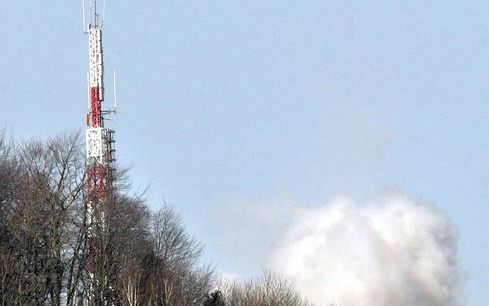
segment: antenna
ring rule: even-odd
[[[113,86],[114,102],[114,113],[118,112],[117,111],[117,95],[116,78],[116,72],[114,69],[113,74]]]
[[[101,24],[103,27],[104,20],[105,20],[106,4],[106,0],[103,0],[103,6],[102,17]]]
[[[96,26],[98,25],[98,21],[97,8],[97,1],[95,0],[93,0],[92,8],[93,12],[93,25]]]
[[[86,24],[85,7],[85,0],[81,0],[82,2],[82,15],[83,21],[82,19],[83,25],[83,32],[86,32]]]
[[[97,10],[97,0],[82,0],[84,10],[86,4],[88,9],[84,22],[87,28],[89,56],[88,61],[88,84],[89,108],[86,120],[86,175],[87,225],[87,248],[84,253],[87,259],[88,288],[87,304],[83,300],[82,304],[87,305],[99,300],[103,304],[110,304],[110,300],[106,299],[102,290],[114,286],[104,269],[98,268],[104,264],[95,254],[101,253],[104,239],[105,231],[99,232],[97,228],[106,228],[107,222],[104,206],[114,201],[116,180],[114,137],[114,130],[105,126],[105,120],[110,120],[106,117],[112,112],[103,110],[105,88],[104,87],[104,64],[102,19]],[[116,93],[114,88],[114,103],[116,108]],[[116,82],[114,71],[114,87]],[[100,299],[96,297],[104,296]]]

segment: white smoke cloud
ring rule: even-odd
[[[463,292],[464,275],[458,264],[457,257],[458,233],[451,221],[435,207],[417,203],[400,194],[386,197],[365,205],[358,205],[348,198],[338,197],[325,207],[309,210],[303,209],[282,242],[273,253],[270,259],[271,267],[294,280],[298,288],[306,296],[320,305],[359,306],[446,306],[464,305]]]

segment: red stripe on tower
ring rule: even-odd
[[[101,127],[102,127],[102,112],[100,96],[100,91],[98,87],[94,87],[90,88],[90,95],[91,117],[91,126],[96,128]]]

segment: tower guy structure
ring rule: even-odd
[[[114,197],[114,147],[114,131],[106,127],[104,117],[113,111],[103,109],[105,92],[104,83],[103,32],[103,20],[97,12],[97,0],[88,0],[89,13],[88,24],[85,28],[85,33],[88,37],[89,57],[88,82],[88,112],[86,118],[86,174],[87,236],[87,249],[86,256],[87,260],[88,298],[88,305],[110,305],[110,286],[110,251],[107,232],[107,206],[113,203]],[[84,24],[85,22],[85,7],[84,9]]]

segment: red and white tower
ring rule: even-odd
[[[89,198],[98,199],[107,197],[110,193],[112,188],[112,169],[111,167],[113,151],[112,147],[114,131],[105,127],[104,120],[104,114],[108,114],[111,111],[103,111],[102,106],[104,99],[104,67],[102,37],[103,32],[99,16],[95,11],[93,19],[93,22],[89,23],[86,33],[89,41],[89,70],[88,74],[89,92],[89,112],[87,118],[86,141],[87,173],[87,185]],[[94,1],[94,8],[96,4]]]
[[[104,94],[104,68],[102,36],[103,34],[102,21],[96,10],[96,0],[89,0],[91,11],[88,25],[85,29],[85,33],[88,37],[89,49],[89,62],[88,81],[89,109],[86,118],[86,169],[87,199],[88,251],[87,257],[91,291],[98,287],[104,286],[104,271],[98,267],[104,252],[104,230],[106,226],[106,206],[112,202],[113,198],[114,160],[113,155],[114,131],[105,126],[104,117],[113,111],[103,110]]]

